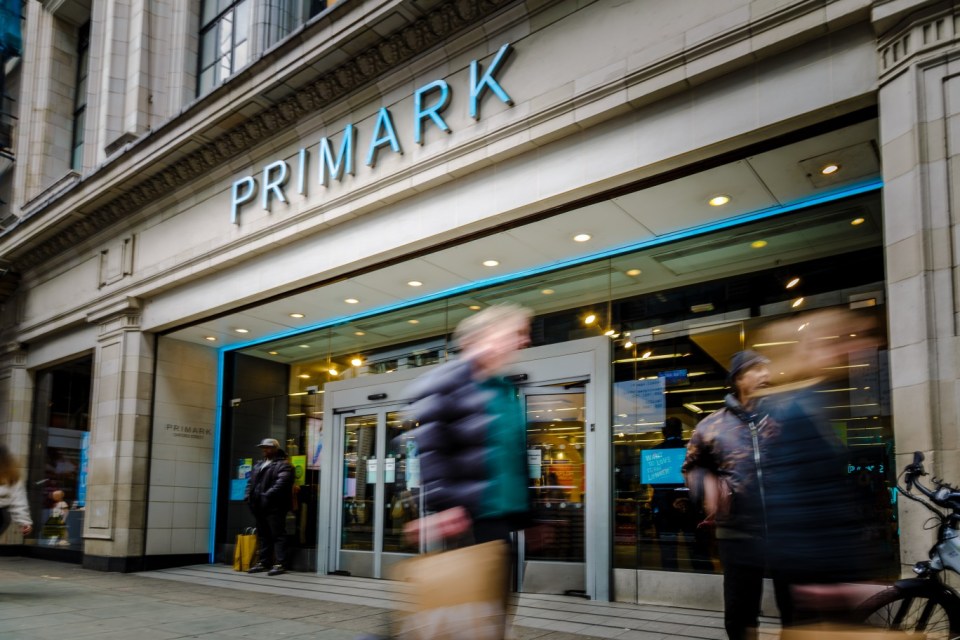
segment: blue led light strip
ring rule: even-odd
[[[215,443],[209,543],[209,556],[211,564],[215,561],[214,556],[220,451],[220,438],[222,414],[224,365],[226,352],[238,350],[362,319],[412,307],[464,293],[563,269],[603,259],[622,255],[733,227],[774,217],[862,194],[880,190],[883,185],[881,178],[874,178],[845,188],[786,204],[770,207],[727,219],[662,235],[657,237],[581,257],[564,260],[440,291],[414,299],[380,307],[351,315],[337,317],[302,328],[293,329],[242,343],[220,347],[218,355],[217,391],[218,401],[215,429]]]

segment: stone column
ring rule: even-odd
[[[22,344],[16,343],[0,344],[0,439],[6,442],[13,454],[17,456],[21,463],[21,473],[25,483],[28,476],[28,469],[30,449],[31,421],[33,386],[26,369],[26,352]],[[20,544],[22,537],[17,527],[11,527],[0,539],[0,544]],[[40,516],[33,514],[35,522]]]
[[[84,534],[84,566],[97,569],[126,571],[138,569],[144,551],[146,500],[146,489],[149,466],[150,409],[152,400],[154,361],[154,336],[140,332],[140,304],[136,298],[128,298],[88,313],[87,320],[100,326],[95,350],[91,416],[88,488]]]
[[[884,239],[887,275],[891,381],[898,473],[910,461],[914,450],[925,452],[928,470],[955,483],[960,482],[960,445],[958,365],[958,269],[957,218],[960,193],[960,83],[957,60],[960,16],[951,2],[917,2],[875,3],[872,17],[878,34],[880,139],[883,170]],[[900,500],[902,570],[906,574],[913,563],[926,558],[933,533],[922,530],[929,513],[908,500]]]

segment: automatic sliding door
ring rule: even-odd
[[[416,459],[410,456],[405,447],[395,445],[397,437],[410,427],[404,425],[400,410],[365,409],[360,413],[341,415],[342,451],[342,474],[340,544],[338,570],[365,577],[383,577],[385,565],[417,552],[417,548],[406,543],[402,537],[405,523],[418,517],[419,487]]]
[[[527,428],[528,462],[534,498],[534,516],[541,525],[521,536],[521,590],[550,593],[581,592],[585,591],[585,550],[586,476],[586,394],[582,388],[543,387],[523,389]]]

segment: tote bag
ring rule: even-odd
[[[427,554],[399,563],[394,570],[394,578],[405,582],[409,592],[412,610],[399,616],[395,622],[394,637],[400,640],[502,640],[504,632],[508,550],[506,543],[498,540],[448,551]]]

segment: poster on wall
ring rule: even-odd
[[[294,482],[295,486],[303,486],[306,474],[306,455],[295,455],[290,457],[290,462],[294,470]]]
[[[307,440],[309,460],[307,460],[307,469],[314,470],[320,470],[320,459],[322,448],[322,440],[323,422],[322,418],[311,417],[307,419]]]

